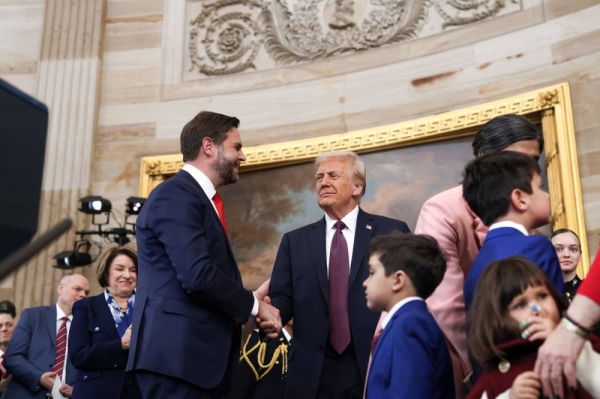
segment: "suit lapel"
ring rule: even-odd
[[[359,208],[357,219],[356,229],[354,243],[353,253],[350,270],[349,290],[351,288],[358,274],[361,267],[365,264],[364,260],[367,249],[374,232],[374,227],[370,224],[372,217],[361,209]]]
[[[329,303],[329,285],[327,271],[326,248],[326,234],[325,230],[326,228],[325,218],[324,218],[310,226],[307,230],[310,254],[315,271],[323,294],[328,305]]]
[[[177,173],[183,178],[187,180],[194,185],[197,189],[199,193],[199,197],[201,201],[205,203],[207,208],[212,215],[221,232],[225,238],[226,246],[229,254],[232,259],[234,264],[236,265],[235,270],[235,274],[238,282],[242,281],[232,249],[230,245],[229,238],[222,225],[219,217],[211,201],[206,194],[202,188],[194,178],[191,174],[183,170]]]
[[[53,345],[53,350],[57,349],[56,348],[57,322],[57,314],[56,305],[51,305],[53,306],[49,306],[48,310],[46,313],[46,322],[48,330],[49,336]]]
[[[415,312],[420,310],[425,306],[425,302],[421,300],[414,300],[404,304],[401,308],[397,310],[389,321],[386,326],[381,333],[376,346],[373,351],[373,359],[381,347],[380,343],[393,328],[394,323],[399,316],[404,313]]]
[[[115,324],[114,320],[106,302],[104,292],[99,295],[95,296],[92,300],[92,305],[100,323],[108,333],[116,339],[120,338],[117,330]]]
[[[229,245],[228,237],[222,225],[219,217],[211,201],[206,194],[202,188],[194,178],[186,171],[183,170],[179,172],[181,176],[193,184],[201,194],[199,197],[205,203],[212,214],[214,218],[216,223],[219,227],[223,234],[227,239],[227,244]]]

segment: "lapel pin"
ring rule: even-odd
[[[373,229],[372,228],[372,226],[368,224],[367,223],[366,228],[369,230]]]

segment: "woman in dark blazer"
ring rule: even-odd
[[[73,390],[73,399],[120,399],[141,399],[142,397],[134,375],[125,371],[128,357],[135,298],[135,290],[137,279],[137,253],[131,248],[112,248],[106,253],[98,267],[97,274],[99,284],[105,289],[100,295],[89,297],[76,303],[73,308],[73,320],[69,331],[68,354],[72,363],[79,371]]]

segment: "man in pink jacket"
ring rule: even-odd
[[[447,257],[447,269],[442,282],[427,300],[428,307],[447,338],[453,366],[457,399],[465,397],[470,386],[469,379],[471,368],[468,356],[466,330],[466,317],[463,293],[464,278],[480,248],[488,229],[470,209],[462,197],[462,186],[458,186],[435,195],[425,202],[418,217],[415,230],[415,234],[426,234],[435,238]],[[540,129],[524,117],[512,114],[496,117],[485,124],[475,136],[472,144],[474,156],[478,156],[492,152],[506,150],[521,152],[538,158],[543,150],[544,142]]]

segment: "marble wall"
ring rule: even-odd
[[[600,0],[550,0],[488,1],[492,6],[505,3],[493,17],[457,26],[442,27],[443,22],[433,10],[425,26],[415,37],[362,51],[352,52],[286,65],[264,61],[242,73],[220,76],[203,76],[191,68],[189,54],[189,23],[200,5],[214,2],[171,0],[105,0],[102,38],[99,59],[101,67],[89,185],[89,192],[109,198],[116,209],[124,210],[125,197],[137,194],[140,158],[144,156],[177,153],[180,128],[199,111],[205,109],[237,116],[242,120],[241,131],[246,146],[338,133],[402,121],[494,100],[565,81],[570,83],[589,244],[592,255],[597,251],[600,234],[600,105],[597,94],[600,85]],[[44,1],[0,0],[0,19],[12,16],[10,25],[0,23],[0,76],[35,95],[40,79],[38,70],[40,46],[44,35]],[[23,304],[40,304],[47,296],[22,299]]]

